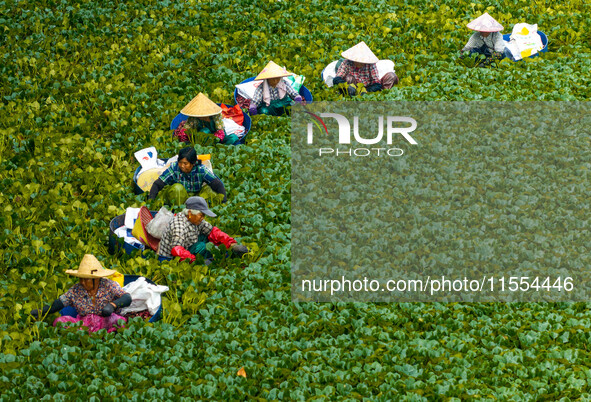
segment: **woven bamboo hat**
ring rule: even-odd
[[[342,57],[349,60],[356,62],[367,64],[374,64],[379,61],[378,57],[374,54],[364,41],[363,41],[345,51],[341,53]]]
[[[274,62],[270,61],[257,76],[254,80],[260,80],[267,79],[284,77],[293,75],[292,73],[288,72],[285,68],[281,67]]]
[[[84,278],[100,278],[110,276],[116,273],[116,270],[105,269],[94,255],[86,254],[83,258],[79,266],[78,270],[66,270],[65,273],[75,277]]]
[[[484,13],[479,17],[467,24],[467,27],[472,30],[482,32],[500,32],[505,28],[491,16],[488,13]]]
[[[187,116],[192,117],[204,117],[216,115],[222,112],[222,108],[210,100],[207,96],[202,93],[200,93],[190,101],[181,111],[181,113]]]

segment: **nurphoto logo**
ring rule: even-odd
[[[307,124],[307,144],[314,144],[314,126],[318,127],[322,133],[323,131],[326,135],[330,135],[323,118],[334,118],[338,124],[338,143],[341,145],[351,145],[354,138],[355,143],[366,145],[376,145],[383,144],[384,134],[386,138],[386,145],[392,146],[394,137],[400,135],[411,145],[417,145],[417,141],[409,134],[417,128],[417,121],[411,117],[399,116],[378,116],[377,135],[373,136],[368,132],[362,136],[359,132],[359,116],[353,116],[353,125],[351,126],[349,119],[341,114],[333,113],[320,113],[317,115],[310,112],[305,112],[311,116],[313,121]],[[350,147],[345,149],[329,147],[320,147],[318,151],[319,156],[328,155],[337,156],[341,155],[354,156],[368,156],[374,154],[378,156],[401,156],[405,153],[403,149],[395,147],[372,147],[354,148]],[[411,124],[405,127],[400,127],[401,124]]]

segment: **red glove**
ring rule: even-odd
[[[217,246],[223,243],[228,250],[230,247],[233,243],[238,243],[234,239],[222,231],[218,228],[214,226],[212,230],[208,236],[208,241],[212,242],[213,244]]]
[[[187,250],[181,246],[176,246],[172,248],[171,253],[174,257],[179,257],[181,262],[188,258],[192,264],[195,260],[195,256],[192,254]]]

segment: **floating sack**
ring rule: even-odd
[[[134,155],[142,167],[142,170],[145,170],[157,167],[158,165],[157,151],[155,147],[149,147],[138,151],[134,153]]]
[[[514,26],[510,37],[510,41],[505,44],[513,56],[515,60],[519,60],[523,58],[529,57],[537,53],[544,48],[541,37],[538,33],[538,28],[537,24],[518,23]]]
[[[139,277],[138,279],[127,284],[123,289],[131,295],[132,301],[130,306],[126,307],[121,310],[121,314],[125,315],[132,312],[142,311],[147,309],[151,315],[156,314],[161,304],[161,294],[169,290],[167,286],[151,284],[152,283],[147,282],[145,277]]]
[[[162,207],[156,215],[146,226],[148,233],[158,239],[161,239],[168,226],[170,222],[173,218],[174,214],[167,209],[166,207]]]
[[[391,60],[385,59],[383,60],[379,60],[376,64],[376,66],[378,70],[378,76],[381,80],[386,74],[390,73],[395,73],[395,63]]]
[[[262,84],[262,81],[259,81],[254,80],[250,81],[235,85],[238,94],[246,99],[253,99],[254,95],[255,92],[258,86]]]

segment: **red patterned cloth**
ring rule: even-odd
[[[124,316],[129,319],[136,317],[140,317],[146,320],[149,320],[152,316],[149,312],[148,310],[142,310],[144,311],[132,312],[128,313]]]
[[[241,106],[238,104],[232,107],[228,107],[227,105],[223,104],[221,104],[222,112],[222,117],[231,119],[239,125],[243,125],[244,119],[244,115],[241,109]]]
[[[249,109],[251,101],[251,100],[244,97],[238,94],[236,97],[236,101],[238,105],[239,105],[241,109]]]
[[[114,313],[107,317],[103,317],[99,315],[93,314],[82,316],[78,315],[76,318],[69,316],[62,316],[55,319],[53,324],[54,328],[59,323],[75,323],[81,321],[83,322],[83,326],[87,327],[89,332],[95,332],[101,329],[106,329],[108,333],[115,331],[120,328],[117,324],[117,321],[121,319],[127,323],[127,319],[124,317]]]

